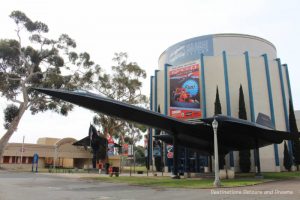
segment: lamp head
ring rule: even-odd
[[[212,123],[212,125],[213,129],[217,129],[218,125],[218,123],[216,119],[214,119]]]

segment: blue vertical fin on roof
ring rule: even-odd
[[[285,120],[286,128],[287,131],[290,131],[289,122],[288,112],[287,105],[286,96],[283,78],[282,69],[281,61],[278,57],[276,60],[277,62],[279,73],[281,89],[283,104]],[[293,150],[291,141],[288,141],[288,142],[289,151],[291,158],[293,154]],[[292,161],[293,163],[293,160]]]
[[[265,66],[266,76],[267,82],[268,94],[269,98],[269,102],[271,118],[274,128],[276,127],[275,118],[274,110],[273,99],[271,83],[270,76],[269,67],[268,58],[267,54],[263,54],[262,57],[263,55]],[[279,166],[279,160],[278,149],[278,145],[276,144],[274,144],[274,146],[275,162],[276,166]]]
[[[226,51],[224,51],[222,52],[223,58],[224,74],[225,83],[226,97],[226,104],[227,116],[231,116],[231,109],[230,94],[229,85],[228,74],[228,70]],[[229,154],[230,164],[231,167],[234,167],[234,156],[232,150]]]

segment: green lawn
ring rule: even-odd
[[[99,177],[95,178],[96,180],[108,182],[122,183],[126,183],[130,185],[150,186],[155,187],[162,187],[185,188],[212,188],[213,186],[213,179],[172,179],[169,177],[126,177],[123,176],[119,177]],[[259,179],[232,179],[228,180],[222,180],[222,186],[225,187],[230,187],[243,186],[259,184],[265,182],[265,180]]]
[[[121,177],[102,177],[92,178],[101,181],[119,183],[126,183],[130,185],[148,186],[155,187],[162,187],[183,188],[213,188],[213,179],[204,179],[194,178],[184,179],[186,178],[178,179],[172,179],[169,177],[155,177],[151,176],[135,177],[119,176]],[[260,184],[266,182],[294,178],[300,178],[300,172],[282,172],[278,173],[274,172],[270,173],[263,173],[263,179],[256,179],[253,173],[245,174],[236,174],[237,179],[231,179],[221,180],[222,187],[236,187],[253,185]]]
[[[263,173],[264,179],[279,180],[285,179],[296,178],[300,178],[300,172],[298,171],[296,172],[269,172]]]
[[[297,172],[264,172],[262,173],[263,177],[263,179],[275,180],[279,180],[293,178],[300,178],[300,173],[299,171]],[[253,173],[236,173],[236,177],[239,178],[251,178],[255,177],[255,174]]]
[[[147,170],[145,166],[135,166],[135,172],[139,171],[143,171],[143,173],[146,173]],[[121,173],[129,173],[130,171],[130,166],[123,166],[121,171],[123,172]],[[134,167],[132,165],[131,169],[132,173],[134,171]]]

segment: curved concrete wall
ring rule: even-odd
[[[190,60],[199,59],[201,54],[208,56],[213,56],[222,55],[223,50],[229,55],[240,55],[247,51],[253,56],[260,56],[267,53],[270,59],[275,59],[277,54],[275,46],[270,42],[262,38],[254,36],[242,34],[214,34],[210,35],[201,36],[185,40],[175,44],[171,46],[162,53],[159,59],[158,66],[159,64],[159,69],[163,69],[165,63],[172,65],[178,65]]]
[[[166,74],[166,70],[176,66],[191,62],[198,62],[203,69],[205,80],[202,85],[201,75],[199,80],[201,92],[205,89],[205,93],[201,93],[201,101],[206,98],[206,102],[201,102],[201,110],[206,112],[206,118],[214,115],[214,104],[216,92],[216,88],[218,85],[223,114],[238,117],[239,88],[242,84],[244,95],[248,120],[255,121],[257,117],[258,113],[263,113],[271,117],[276,129],[281,130],[287,130],[288,126],[286,116],[288,116],[288,102],[290,97],[289,90],[288,75],[286,71],[287,66],[282,66],[279,59],[278,60],[275,46],[267,40],[254,36],[239,34],[216,34],[197,37],[180,42],[170,47],[162,53],[159,59],[159,69],[155,74],[157,81],[157,86],[152,82],[153,86],[152,94],[153,102],[157,102],[156,106],[160,105],[162,111],[168,111],[164,113],[169,115],[168,110],[169,104],[166,98],[168,94],[169,86]],[[263,171],[275,171],[284,170],[283,165],[283,144],[270,146],[260,149],[261,163],[261,167]],[[204,55],[201,63],[201,54]],[[239,162],[235,159],[235,165]],[[166,64],[171,65],[166,68]],[[154,88],[158,88],[156,92]]]

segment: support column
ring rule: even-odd
[[[148,161],[149,169],[151,169],[152,164],[153,166],[152,159],[152,143],[153,145],[152,136],[153,133],[152,128],[149,128],[149,132],[148,145]],[[153,107],[153,92],[154,94],[153,88],[154,76],[151,76],[150,81],[150,110],[154,110]],[[154,96],[155,98],[157,97],[155,96]]]
[[[189,155],[188,157],[189,153],[189,150],[186,148],[184,148],[185,154],[184,168],[184,172],[188,172],[188,163]]]
[[[199,170],[200,168],[199,158],[199,155],[196,151],[195,153],[195,163],[196,167],[195,172],[198,173],[201,171]]]
[[[168,115],[168,109],[169,105],[168,96],[169,95],[168,90],[168,68],[173,65],[171,65],[166,63],[164,65],[164,114],[167,115]],[[165,147],[164,151],[166,152],[165,155],[164,159],[165,161],[165,171],[169,171],[169,167],[167,155],[167,146],[165,143]]]
[[[178,174],[178,139],[176,134],[174,134],[173,139],[173,177],[171,178],[176,179],[180,179],[180,176]]]
[[[268,94],[269,98],[269,102],[271,118],[274,128],[274,130],[276,126],[275,119],[274,109],[273,102],[272,90],[270,76],[268,60],[267,54],[263,54],[262,57],[263,55],[265,66],[266,76],[267,82]],[[275,163],[276,167],[280,167],[279,163],[278,146],[277,144],[274,144],[274,149]]]
[[[254,150],[255,158],[256,171],[255,176],[259,178],[262,178],[263,177],[261,173],[260,160],[259,150],[258,145],[258,141],[259,140],[255,139],[255,143],[256,147]]]

